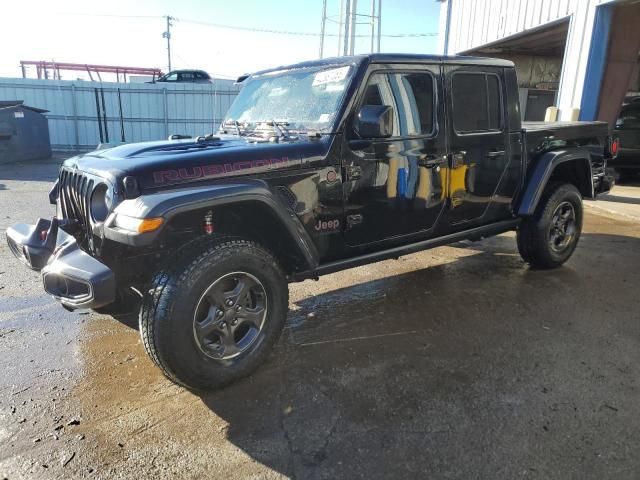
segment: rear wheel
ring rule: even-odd
[[[152,359],[171,380],[189,388],[198,390],[218,388],[251,373],[265,360],[280,334],[285,323],[288,306],[288,288],[285,276],[272,254],[251,241],[222,239],[208,244],[204,248],[200,242],[185,248],[172,268],[159,273],[145,297],[140,317],[140,330],[145,348]]]
[[[568,184],[551,184],[545,191],[533,216],[523,220],[517,232],[517,241],[519,252],[526,262],[537,268],[556,268],[568,260],[574,252],[581,234],[583,218],[582,196],[575,186]]]

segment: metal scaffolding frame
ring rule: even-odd
[[[111,73],[115,74],[119,83],[122,75],[122,81],[127,82],[127,75],[146,75],[154,78],[158,78],[162,75],[162,71],[157,68],[148,68],[106,65],[84,64],[80,64],[64,62],[22,60],[20,62],[23,78],[27,78],[27,67],[36,66],[37,79],[48,79],[61,80],[60,71],[82,71],[87,73],[92,82],[94,79],[92,73],[96,74],[100,82],[102,80],[100,73]]]
[[[380,52],[381,38],[381,22],[382,0],[371,0],[371,7],[370,14],[361,14],[357,13],[357,6],[358,0],[340,0],[340,11],[339,15],[327,15],[327,0],[323,0],[323,4],[321,26],[319,57],[323,59],[325,51],[325,37],[329,35],[325,32],[327,31],[327,22],[337,24],[338,28],[338,55],[355,55],[355,38],[366,36],[370,38],[370,53]],[[370,30],[368,35],[356,35],[357,25],[365,25],[369,26]],[[363,21],[358,21],[361,19],[366,19]]]

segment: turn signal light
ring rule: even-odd
[[[144,233],[154,231],[158,229],[163,223],[163,218],[160,217],[156,218],[151,218],[142,220],[137,229],[139,233]]]
[[[116,214],[113,224],[115,227],[137,233],[143,233],[155,231],[163,224],[163,217],[158,217],[142,219],[119,214]]]

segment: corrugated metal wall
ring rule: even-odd
[[[568,16],[575,12],[578,6],[588,4],[593,0],[452,0],[449,46],[449,54],[465,51],[524,31]],[[447,14],[445,5],[440,14]]]
[[[239,89],[231,80],[214,80],[214,84],[136,84],[61,81],[28,79],[0,78],[0,100],[23,100],[26,105],[49,110],[48,117],[52,146],[57,149],[92,149],[100,142],[100,135],[95,94],[97,88],[100,103],[103,93],[107,117],[107,128],[110,142],[121,142],[120,103],[121,102],[125,141],[133,142],[162,139],[171,134],[199,135],[215,132]],[[120,102],[117,96],[120,89]]]

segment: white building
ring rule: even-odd
[[[636,0],[443,0],[441,7],[439,47],[441,52],[448,55],[461,54],[498,57],[513,60],[516,65],[521,92],[522,115],[529,120],[541,120],[548,105],[556,105],[559,109],[559,120],[578,118],[585,120],[600,119],[613,123],[626,96],[640,90],[638,75],[638,56],[640,49],[640,3]]]

